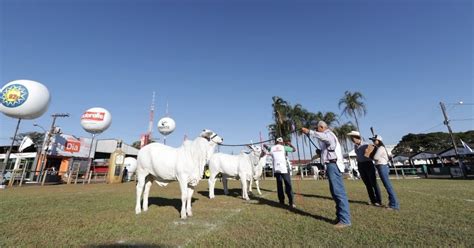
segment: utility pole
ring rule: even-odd
[[[443,102],[440,102],[441,109],[444,117],[444,121],[443,123],[447,126],[450,136],[455,153],[456,158],[458,161],[462,176],[465,177],[464,168],[463,168],[461,159],[458,152],[455,140],[453,135],[452,130],[449,124],[449,120],[446,112],[446,108]]]
[[[56,133],[55,130],[55,126],[56,118],[59,117],[69,117],[69,114],[67,113],[56,113],[51,115],[51,117],[53,117],[53,120],[50,129],[50,130],[47,135],[45,145],[43,149],[42,150],[43,155],[41,157],[41,164],[39,177],[37,179],[38,183],[41,178],[42,178],[45,164],[47,159],[47,151],[51,141],[52,135]]]
[[[13,147],[16,137],[19,127],[19,126],[21,122],[21,118],[19,118],[16,126],[14,135],[12,139],[12,142],[5,156],[3,164],[1,164],[0,168],[0,185],[3,185],[5,182],[4,174],[8,165],[8,161],[10,157]]]

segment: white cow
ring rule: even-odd
[[[180,214],[182,219],[186,219],[187,216],[192,216],[191,201],[194,192],[194,188],[202,177],[205,164],[211,157],[217,144],[222,143],[223,139],[213,132],[209,130],[204,130],[197,138],[192,141],[186,141],[178,149],[157,143],[152,143],[142,148],[138,153],[136,175],[137,173],[137,180],[136,193],[137,195],[135,211],[138,215],[141,211],[140,201],[143,191],[143,211],[147,211],[148,207],[148,198],[150,189],[153,181],[157,182],[158,185],[165,186],[170,182],[177,180],[180,186],[182,205]]]
[[[255,182],[258,194],[261,195],[263,195],[262,194],[259,187],[259,182],[263,172],[263,169],[267,162],[267,156],[269,155],[264,155],[264,156],[260,158],[258,163],[256,167],[255,168],[252,180],[250,182],[249,188],[249,192],[252,192],[252,184],[254,180]]]
[[[215,198],[214,190],[217,174],[222,173],[222,179],[224,187],[224,193],[228,195],[227,180],[228,177],[236,178],[241,180],[242,190],[242,198],[246,200],[250,199],[248,195],[247,181],[251,181],[255,173],[256,168],[258,165],[259,159],[262,152],[261,148],[256,146],[248,146],[251,149],[250,153],[241,153],[238,155],[230,155],[222,153],[217,153],[212,156],[209,162],[209,169],[211,174],[208,181],[209,183],[209,196],[211,199]]]

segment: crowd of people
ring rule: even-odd
[[[359,132],[353,131],[348,134],[354,144],[360,176],[366,187],[371,205],[389,210],[399,210],[400,208],[398,199],[389,178],[389,155],[380,135],[376,135],[370,138],[373,144],[365,143]],[[318,121],[314,129],[302,128],[302,132],[317,140],[319,146],[321,163],[325,165],[331,195],[336,204],[336,217],[335,228],[345,228],[351,226],[351,217],[349,203],[343,180],[343,174],[345,168],[341,146],[336,135],[332,132],[324,121]],[[268,154],[272,156],[274,172],[277,184],[277,193],[280,204],[285,205],[285,191],[288,198],[289,208],[296,208],[290,173],[291,169],[288,163],[288,153],[297,151],[290,141],[285,142],[282,137],[278,137],[274,146],[265,146]],[[383,205],[380,190],[376,178],[376,170],[388,194],[388,206]]]

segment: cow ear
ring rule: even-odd
[[[203,129],[203,130],[200,135],[201,137],[208,138],[210,137],[210,131],[206,129]]]
[[[204,129],[202,133],[201,132],[200,136],[208,140],[209,142],[212,135],[213,135],[213,131],[205,129]]]

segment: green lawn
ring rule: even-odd
[[[312,246],[439,246],[474,247],[474,180],[444,180],[412,179],[408,180],[392,180],[401,203],[401,211],[395,212],[367,205],[368,198],[362,181],[345,181],[347,191],[350,198],[353,226],[342,230],[333,229],[331,222],[335,217],[335,205],[330,197],[327,181],[293,180],[297,209],[293,211],[278,206],[275,181],[262,181],[262,196],[253,195],[248,203],[240,198],[239,182],[230,181],[231,196],[223,196],[221,182],[216,183],[216,199],[210,200],[207,196],[207,181],[201,181],[194,195],[193,211],[194,216],[183,221],[179,219],[180,196],[178,184],[174,182],[164,189],[154,184],[150,194],[150,209],[139,215],[134,214],[135,196],[135,183],[112,185],[101,184],[91,185],[72,185],[19,187],[0,191],[0,247],[51,247],[146,246],[150,247],[165,246],[249,246],[253,247]],[[388,199],[384,190],[384,200]]]

